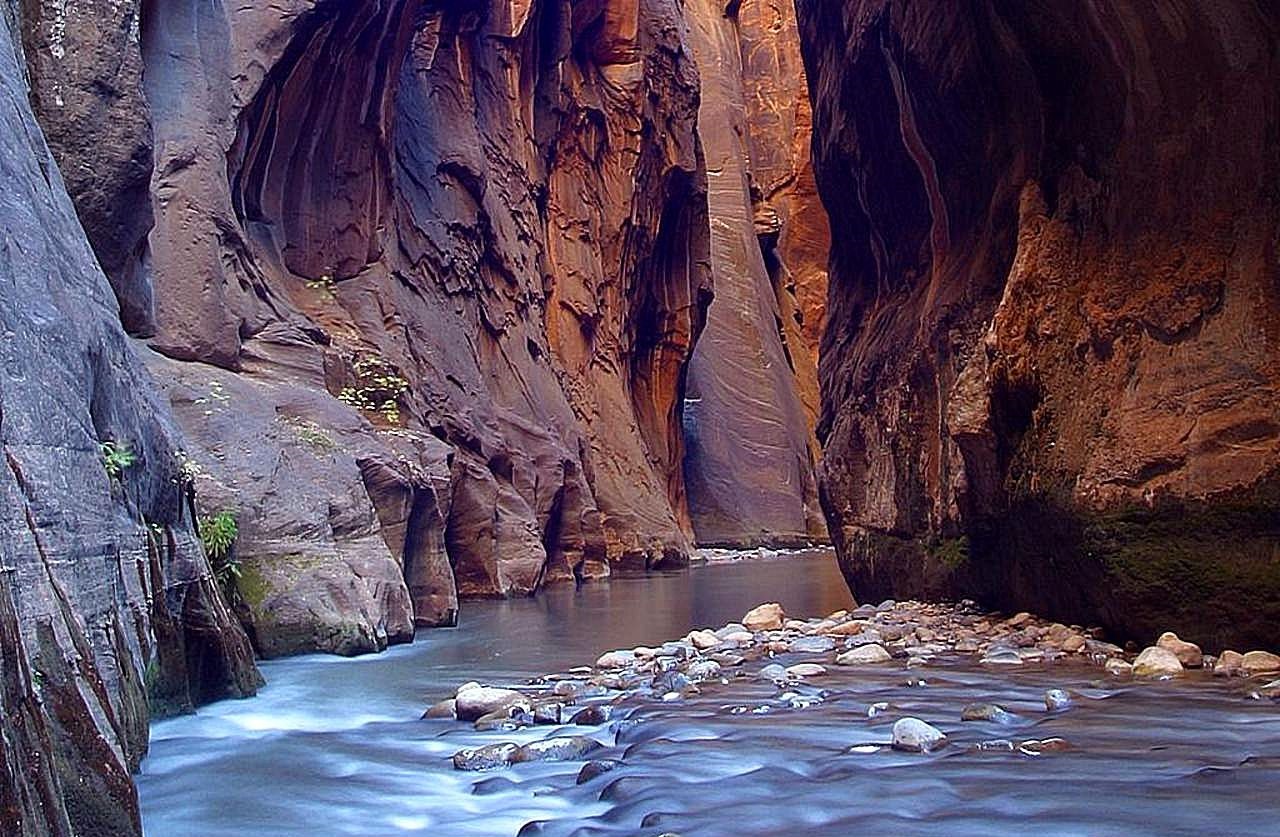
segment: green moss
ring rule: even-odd
[[[240,575],[237,581],[237,588],[240,598],[251,612],[257,613],[265,601],[274,591],[269,582],[265,579],[257,565],[251,562],[241,564]]]

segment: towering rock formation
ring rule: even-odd
[[[136,796],[129,776],[147,749],[148,704],[167,712],[219,697],[252,694],[259,682],[248,640],[221,600],[193,527],[179,438],[165,407],[120,325],[118,306],[88,244],[54,161],[28,106],[26,80],[6,13],[0,38],[0,299],[0,571],[0,832],[6,835],[138,834]],[[114,444],[117,458],[109,462],[102,444]]]
[[[814,480],[817,336],[820,332],[825,293],[826,222],[814,188],[809,157],[809,111],[793,10],[786,0],[751,0],[727,5],[721,0],[696,0],[688,8],[692,46],[699,67],[702,94],[697,128],[706,154],[715,300],[690,364],[688,398],[684,418],[687,454],[684,467],[694,528],[699,542],[722,545],[791,544],[826,538]]]
[[[550,581],[607,575],[613,565],[644,567],[684,562],[693,543],[682,474],[681,412],[687,362],[711,296],[704,170],[696,129],[698,82],[679,6],[671,0],[567,3],[294,0],[286,4],[126,3],[22,4],[34,102],[67,181],[132,333],[149,339],[148,359],[190,441],[200,510],[235,514],[241,579],[236,606],[260,654],[316,649],[353,654],[411,638],[414,625],[451,624],[461,595],[519,595]]]
[[[830,305],[821,366],[824,505],[846,574],[859,597],[976,595],[1006,607],[1034,607],[1064,619],[1098,619],[1120,632],[1149,636],[1167,627],[1206,643],[1271,641],[1280,618],[1280,273],[1276,258],[1280,217],[1280,18],[1273,6],[1251,0],[1042,3],[893,3],[886,0],[798,0],[802,39],[815,111],[815,163],[823,198],[833,219]]]

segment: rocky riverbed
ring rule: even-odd
[[[999,669],[1027,666],[1093,668],[1097,677],[1111,681],[1229,678],[1239,699],[1280,701],[1280,656],[1260,649],[1242,653],[1228,650],[1214,658],[1170,631],[1136,655],[1102,638],[1102,630],[1045,621],[1025,612],[1009,616],[979,610],[971,601],[956,605],[887,601],[805,620],[790,618],[779,603],[764,603],[752,609],[737,622],[696,630],[664,644],[607,651],[591,665],[574,668],[515,686],[494,686],[472,681],[460,685],[454,697],[430,706],[422,718],[470,722],[476,731],[499,734],[536,726],[558,727],[555,735],[523,743],[501,740],[460,750],[451,758],[455,770],[488,770],[531,761],[586,761],[578,781],[587,782],[617,767],[618,761],[592,758],[610,743],[597,736],[615,734],[636,708],[652,702],[676,704],[709,690],[731,698],[736,681],[749,680],[772,683],[782,704],[797,710],[820,704],[834,695],[822,687],[834,670],[884,666],[903,670],[907,687],[927,687],[931,670],[964,663]],[[861,745],[864,753],[884,748],[925,754],[948,746],[950,738],[927,719],[905,715],[888,702],[874,702],[865,709],[868,722],[882,716],[895,718],[883,741]],[[1071,741],[1057,736],[1038,738],[1012,734],[1008,737],[975,736],[962,745],[976,751],[1005,749],[1029,756],[1072,750]],[[961,706],[957,719],[1014,730],[1025,725],[1023,716],[1002,706],[997,697]],[[1070,712],[1078,699],[1069,689],[1048,688],[1035,714]],[[733,711],[769,713],[764,705],[735,707]]]

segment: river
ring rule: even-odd
[[[459,722],[418,720],[423,710],[468,680],[508,684],[593,661],[602,651],[678,638],[694,627],[723,625],[762,601],[779,600],[792,615],[822,615],[851,603],[830,554],[821,553],[699,566],[686,571],[548,590],[534,599],[466,603],[459,628],[420,631],[414,643],[355,660],[316,655],[263,663],[267,686],[253,699],[221,702],[152,726],[151,750],[137,778],[146,837],[347,837],[506,835],[744,837],[771,835],[1076,835],[1275,834],[1280,817],[1280,707],[1244,698],[1239,685],[1205,678],[1163,683],[1110,681],[1096,668],[1074,663],[990,671],[959,657],[909,671],[896,664],[833,671],[822,683],[785,690],[749,676],[709,686],[688,701],[642,704],[627,719],[588,729],[623,766],[582,786],[574,783],[581,763],[535,763],[484,773],[457,772],[449,759],[459,749],[503,740],[526,741],[552,734],[549,728],[482,734]],[[927,757],[882,748],[894,719],[909,714],[934,722],[954,743]],[[1071,751],[1039,755],[971,750],[970,744],[994,738],[1051,738],[1069,740]],[[981,699],[999,703],[1022,717],[1015,728],[958,720],[961,706]],[[1052,686],[1077,695],[1071,711],[1048,714],[1041,696]],[[868,720],[867,707],[877,701],[892,704],[883,716]]]

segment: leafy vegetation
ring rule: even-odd
[[[198,532],[206,554],[214,571],[215,579],[222,589],[228,601],[232,602],[236,599],[237,583],[241,576],[240,563],[231,556],[231,549],[238,535],[238,526],[234,514],[225,510],[213,515],[201,517],[198,523]]]
[[[336,282],[334,278],[328,274],[324,274],[318,279],[306,281],[305,285],[307,289],[312,290],[317,292],[323,302],[328,303],[336,301],[336,296],[335,292]]]
[[[366,413],[378,416],[391,424],[400,424],[400,400],[409,390],[408,382],[386,361],[379,357],[364,357],[355,361],[353,368],[357,381],[355,386],[345,387],[338,396],[343,402]]]
[[[117,442],[108,440],[101,443],[100,448],[103,466],[110,478],[118,480],[122,478],[123,472],[137,462],[137,456],[127,443]]]

